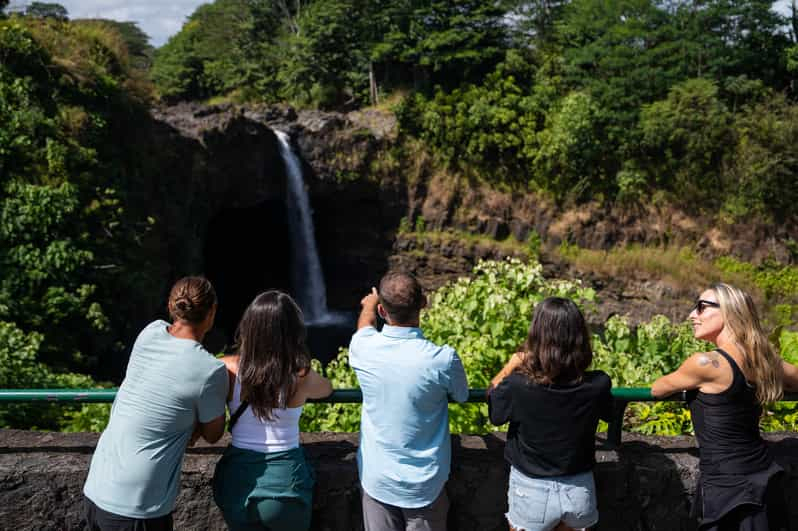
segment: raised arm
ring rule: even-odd
[[[377,321],[377,307],[379,299],[376,288],[372,287],[371,292],[361,300],[361,311],[358,319],[357,326],[358,330],[365,327],[376,327]]]
[[[727,376],[722,368],[726,363],[721,364],[718,352],[694,353],[674,372],[659,378],[652,384],[651,395],[658,398],[666,397],[684,390],[698,389],[703,385],[717,382]]]

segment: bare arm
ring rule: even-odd
[[[221,361],[223,361],[227,369],[228,377],[229,381],[228,394],[227,398],[228,402],[232,399],[234,388],[234,386],[237,375],[239,356],[237,355],[229,355],[221,358]]]
[[[219,440],[224,433],[226,422],[226,418],[224,414],[205,423],[197,422],[189,442],[190,447],[201,437],[209,443],[213,443]],[[227,393],[226,397],[228,401],[232,398],[234,383],[236,378],[238,367],[238,355],[225,356],[220,360],[225,364],[227,381]]]
[[[223,415],[205,423],[198,423],[197,431],[202,438],[209,443],[214,443],[220,439],[224,433],[225,423],[225,416]]]
[[[784,390],[791,392],[798,391],[798,367],[792,364],[782,360],[783,370],[783,380]]]
[[[501,381],[512,373],[516,368],[520,366],[524,359],[524,355],[521,351],[513,354],[503,368],[492,378],[489,390],[498,385]]]
[[[376,288],[372,287],[371,292],[361,300],[361,307],[362,307],[357,324],[357,329],[359,330],[366,327],[376,327],[377,321],[377,312],[378,296]]]
[[[724,375],[718,354],[714,352],[694,354],[686,360],[682,364],[676,371],[657,379],[653,384],[651,390],[652,396],[659,398],[669,396],[680,391],[700,388],[704,384],[717,382],[722,379]]]
[[[318,374],[315,370],[309,369],[304,376],[300,376],[299,386],[299,390],[302,395],[303,402],[307,399],[315,399],[327,397],[332,393],[333,389],[330,380]]]

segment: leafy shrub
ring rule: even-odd
[[[36,332],[26,333],[12,323],[0,321],[0,388],[22,389],[31,388],[92,388],[98,385],[88,376],[72,373],[55,373],[38,359],[42,341],[42,335]],[[89,431],[99,431],[105,427],[109,405],[77,405],[51,404],[39,402],[27,404],[8,404],[0,406],[0,427],[29,427],[43,429],[61,429],[69,431],[83,431],[83,428],[94,428]]]
[[[338,432],[355,432],[359,430],[361,409],[361,404],[307,404],[300,419],[300,427],[302,431],[311,432],[333,431]],[[335,389],[359,388],[355,374],[348,363],[348,353],[347,349],[342,348],[336,358],[328,363],[325,372],[326,376],[330,379]],[[321,365],[317,360],[313,360],[313,369],[322,374]]]

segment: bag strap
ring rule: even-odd
[[[240,417],[248,406],[248,401],[243,400],[238,407],[234,413],[232,413],[228,422],[228,430],[230,433]]]

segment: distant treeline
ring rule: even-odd
[[[228,98],[236,101],[290,102],[303,107],[346,108],[375,104],[386,98],[395,103],[405,133],[423,138],[442,160],[467,174],[493,182],[532,187],[561,200],[677,201],[733,219],[757,213],[782,220],[795,214],[798,201],[798,110],[794,105],[798,87],[798,16],[793,0],[790,17],[774,12],[773,2],[745,0],[676,1],[628,0],[519,1],[445,0],[219,0],[199,7],[176,36],[156,52],[151,77],[165,100]]]

